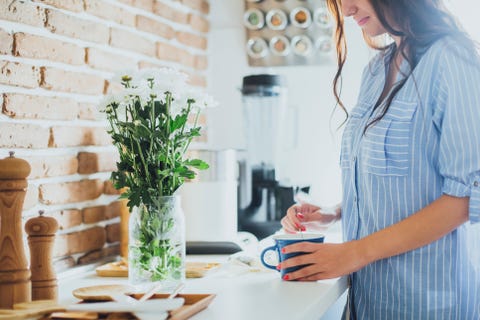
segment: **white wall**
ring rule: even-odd
[[[480,41],[480,21],[478,18],[478,13],[480,9],[480,5],[478,2],[469,0],[446,0],[445,2],[447,6],[452,13],[457,16],[459,21],[463,27],[470,35],[475,41]]]
[[[211,0],[211,30],[209,38],[209,90],[220,103],[220,107],[210,111],[208,119],[209,123],[209,137],[212,147],[242,149],[246,147],[243,126],[241,96],[239,90],[244,75],[263,73],[275,73],[285,75],[288,83],[289,106],[295,108],[298,118],[298,144],[294,146],[285,146],[280,165],[283,178],[288,177],[292,183],[312,185],[311,193],[316,203],[324,205],[332,205],[340,202],[340,178],[339,159],[341,132],[337,128],[343,119],[343,113],[337,110],[332,118],[335,103],[332,91],[332,81],[337,68],[334,56],[326,65],[306,66],[294,66],[263,68],[253,68],[248,66],[245,50],[245,30],[242,23],[244,8],[244,0]],[[349,54],[344,71],[343,92],[343,101],[349,108],[355,103],[362,71],[371,54],[364,43],[359,28],[350,21],[347,21],[347,31]],[[287,136],[293,134],[292,124],[283,126]]]

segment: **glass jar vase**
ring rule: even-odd
[[[185,227],[184,214],[182,209],[180,196],[165,196],[158,198],[154,204],[144,204],[133,208],[129,220],[129,252],[128,256],[129,274],[129,280],[132,284],[139,285],[154,282],[162,282],[162,290],[168,291],[185,281],[185,259],[186,255],[185,242]]]

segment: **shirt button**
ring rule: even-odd
[[[356,204],[357,201],[357,196],[354,196],[354,199],[353,199]]]
[[[476,181],[473,183],[474,187],[478,187],[479,186],[479,182],[477,181]]]
[[[353,156],[352,161],[355,162],[356,162],[357,158],[356,156]]]

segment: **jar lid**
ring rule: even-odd
[[[266,23],[268,27],[272,30],[281,30],[285,29],[288,23],[288,18],[286,14],[283,10],[277,9],[273,9],[269,11],[268,12],[266,16]]]
[[[258,9],[254,8],[247,10],[244,14],[244,25],[248,28],[252,30],[257,30],[263,28],[265,23],[264,15],[262,11]]]
[[[313,48],[313,44],[311,39],[308,36],[304,35],[298,35],[293,38],[292,39],[291,43],[292,49],[294,53],[301,56],[305,56],[305,57],[311,54]]]
[[[0,179],[8,180],[21,179],[25,179],[30,174],[31,170],[29,163],[25,160],[18,158],[13,157],[15,152],[11,151],[9,157],[3,158],[5,159],[0,159]]]
[[[257,59],[265,57],[268,53],[268,47],[266,41],[262,38],[258,37],[254,37],[247,40],[247,54],[251,57]]]
[[[288,39],[284,36],[275,36],[270,39],[269,43],[269,47],[271,51],[274,55],[281,56],[285,56],[289,54],[290,52],[290,44]]]
[[[315,42],[315,46],[320,53],[328,53],[332,51],[333,47],[332,39],[330,37],[324,36],[320,36]]]
[[[327,8],[322,7],[317,9],[314,14],[314,20],[317,25],[322,28],[326,29],[332,27],[333,23],[330,13]]]
[[[312,20],[310,11],[307,8],[303,7],[295,7],[290,13],[290,20],[292,24],[293,25],[300,28],[308,28],[311,24]]]

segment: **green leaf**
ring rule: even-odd
[[[190,130],[187,134],[189,137],[197,137],[202,135],[200,133],[201,127],[196,127],[191,129]]]
[[[176,168],[176,173],[177,173],[179,177],[190,179],[196,178],[195,177],[195,172],[191,170],[186,167]]]
[[[176,116],[175,119],[171,120],[170,124],[170,128],[171,132],[173,132],[181,128],[186,124],[188,117],[188,115],[186,114],[180,114]]]
[[[189,159],[191,160],[186,160],[185,163],[187,165],[196,168],[200,170],[205,170],[209,168],[209,164],[204,161],[200,159]]]

